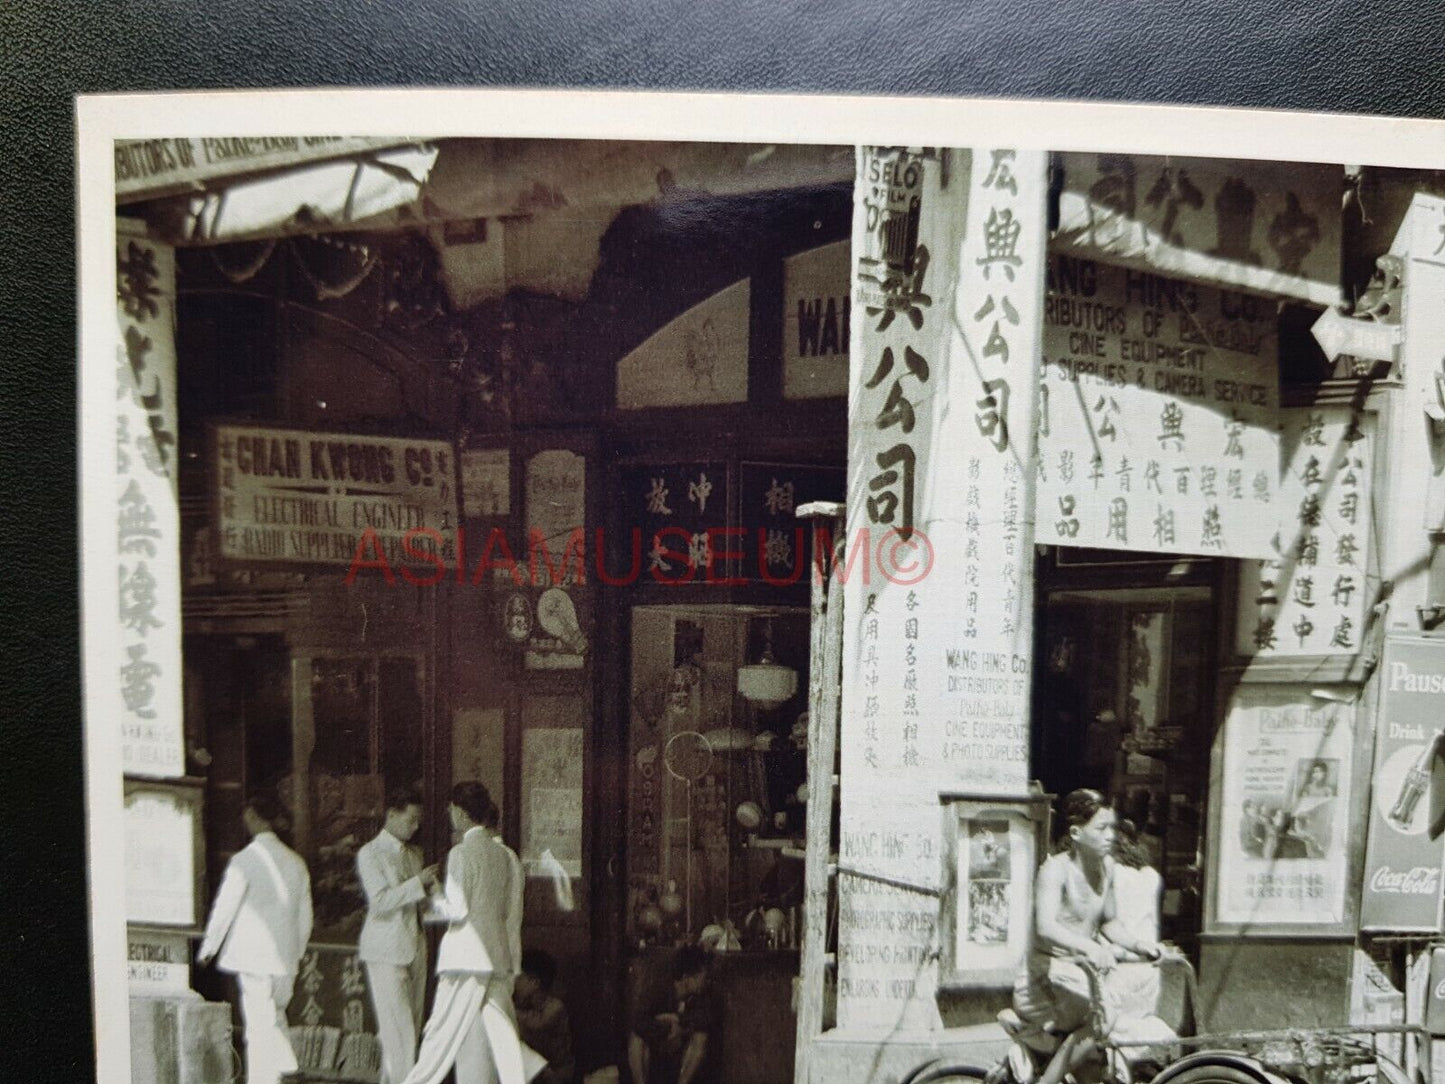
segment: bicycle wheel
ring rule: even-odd
[[[1156,1078],[1155,1084],[1219,1084],[1269,1084],[1278,1078],[1264,1072],[1250,1069],[1234,1064],[1226,1064],[1215,1062],[1203,1062],[1174,1072],[1167,1068]]]
[[[949,1064],[935,1061],[917,1067],[908,1075],[901,1080],[899,1084],[1002,1084],[1005,1075],[973,1066]]]

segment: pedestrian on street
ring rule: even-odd
[[[286,1014],[301,961],[311,932],[313,920],[309,873],[303,859],[281,841],[275,830],[284,812],[274,793],[263,792],[251,797],[243,811],[243,821],[252,841],[233,856],[224,873],[197,958],[203,967],[216,958],[220,970],[237,975],[245,1037],[247,1084],[278,1084],[282,1074],[297,1069],[297,1060],[289,1036]]]
[[[419,918],[420,906],[439,882],[436,865],[423,867],[420,850],[409,843],[420,826],[422,811],[421,795],[411,788],[394,792],[387,797],[384,826],[376,837],[361,847],[357,854],[357,869],[369,906],[359,940],[358,954],[365,967],[378,1028],[382,1065],[380,1084],[401,1084],[415,1063],[418,1035],[422,1024],[426,979],[426,947]]]
[[[518,857],[486,828],[495,807],[481,782],[467,781],[454,785],[448,815],[461,840],[448,854],[444,893],[433,896],[433,914],[448,924],[439,948],[436,967],[438,982],[433,1008],[425,1027],[416,1063],[403,1084],[439,1084],[455,1064],[457,1084],[524,1084],[523,1059],[510,995],[521,957],[522,873]]]

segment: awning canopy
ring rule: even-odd
[[[607,224],[621,208],[660,202],[688,203],[689,197],[718,197],[848,183],[854,171],[852,147],[555,140],[450,140],[439,142],[331,139],[173,139],[117,144],[117,198],[120,205],[146,203],[131,210],[147,219],[157,234],[178,245],[208,244],[350,228],[385,230],[442,222],[486,219],[551,218]]]
[[[366,151],[275,171],[207,182],[203,191],[159,201],[147,208],[146,217],[165,238],[181,244],[208,244],[267,237],[291,233],[313,233],[355,225],[418,202],[439,153],[434,146],[419,144]]]

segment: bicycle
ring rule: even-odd
[[[1095,1060],[1099,1084],[1389,1084],[1429,1084],[1431,1037],[1421,1025],[1368,1025],[1208,1033],[1200,1021],[1196,974],[1186,958],[1171,950],[1155,962],[1183,967],[1187,1000],[1197,1034],[1140,1039],[1116,1038],[1122,1017],[1107,1028],[1103,975],[1085,959],[1073,959],[1090,979],[1090,1026],[1098,1047]],[[1035,1034],[1009,1009],[999,1019],[1013,1042],[1009,1054],[991,1068],[933,1060],[913,1069],[899,1084],[1031,1084],[1067,1036],[1050,1033],[1048,1043],[1031,1044],[1023,1033]],[[1399,1038],[1403,1050],[1400,1059],[1380,1050],[1382,1037]],[[1402,1063],[1406,1042],[1413,1040],[1415,1070],[1412,1074]]]

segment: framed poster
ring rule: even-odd
[[[1008,987],[1017,978],[1029,943],[1033,906],[1033,883],[1039,860],[1047,845],[1050,819],[1050,796],[1042,794],[1014,797],[944,794],[943,890],[939,930],[941,943],[940,986],[956,989]]]
[[[1210,790],[1214,827],[1207,881],[1214,886],[1209,901],[1207,932],[1280,936],[1346,935],[1353,932],[1358,902],[1352,887],[1360,856],[1353,828],[1359,814],[1361,759],[1368,756],[1368,742],[1355,740],[1362,715],[1352,686],[1244,685],[1235,690],[1228,707]]]

